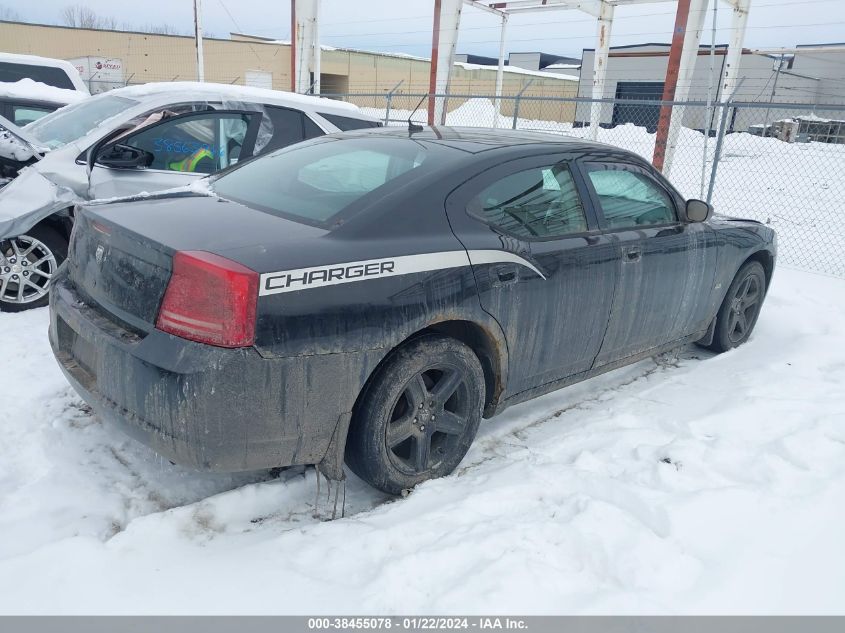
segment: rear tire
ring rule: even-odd
[[[724,352],[743,344],[748,340],[759,316],[766,290],[766,276],[762,265],[756,261],[749,261],[741,267],[730,286],[717,315],[712,342],[705,347],[717,353]]]
[[[49,303],[49,285],[50,279],[67,256],[68,242],[66,238],[53,228],[44,224],[33,227],[25,234],[17,237],[0,239],[0,312],[17,312],[45,306]],[[23,291],[19,292],[22,284]]]
[[[483,371],[479,360],[469,347],[456,339],[433,333],[413,339],[393,352],[376,371],[362,394],[353,416],[346,447],[346,462],[353,472],[375,488],[395,495],[424,481],[451,474],[466,454],[477,432],[484,404],[485,386]]]

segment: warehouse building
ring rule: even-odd
[[[782,52],[756,52],[745,49],[742,54],[734,100],[753,102],[800,102],[806,104],[845,104],[845,44],[819,44],[801,46]],[[662,97],[671,44],[648,43],[639,45],[610,47],[604,96],[609,99],[659,101]],[[715,46],[712,57],[710,46],[702,45],[699,50],[688,97],[689,101],[707,101],[709,86],[711,98],[715,101],[721,100],[720,79],[725,73],[726,45]],[[659,112],[659,105],[615,103],[602,106],[601,125],[611,126],[630,122],[652,130],[656,128]],[[699,130],[716,128],[715,113],[702,107],[687,107],[684,116],[684,125]],[[760,110],[740,110],[731,114],[730,129],[744,131],[753,125],[761,125]],[[581,73],[578,96],[589,97],[592,93],[592,78],[590,73]],[[809,114],[804,107],[796,110],[776,109],[771,112],[772,120]],[[576,113],[576,123],[589,120],[589,104],[580,104]],[[590,69],[593,65],[594,49],[583,49],[583,68]]]
[[[121,31],[85,29],[5,21],[0,21],[0,48],[6,52],[38,55],[74,61],[95,92],[121,85],[161,81],[194,80],[196,76],[195,45],[193,37]],[[397,95],[428,92],[430,65],[428,58],[323,46],[320,79],[322,94],[367,93],[381,95],[395,89]],[[289,90],[291,85],[290,44],[286,42],[232,32],[229,39],[203,38],[206,81]],[[513,95],[523,91],[525,95],[568,97],[576,96],[578,76],[554,74],[515,67],[504,70],[502,95]],[[455,63],[450,92],[454,94],[492,95],[495,91],[496,67],[467,61]],[[568,105],[549,114],[559,121],[573,121],[575,106]],[[384,108],[384,98],[362,97],[353,100],[360,105]],[[448,106],[451,111],[463,104],[465,98],[449,98]],[[413,107],[410,98],[403,101],[398,97],[393,106],[400,108]],[[502,101],[502,114],[511,115],[511,102]]]

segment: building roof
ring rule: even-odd
[[[539,67],[542,69],[549,65],[556,63],[580,63],[580,58],[565,56],[557,54],[552,54],[539,51],[513,51],[508,55],[539,55]]]
[[[465,62],[469,63],[482,65],[497,66],[498,64],[498,58],[473,54],[461,53],[455,56],[462,56],[466,58]],[[505,64],[507,64],[507,60],[505,60]]]

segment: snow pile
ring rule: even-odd
[[[76,102],[88,97],[87,93],[80,91],[54,87],[28,78],[25,78],[15,82],[0,82],[0,96],[9,98],[22,99],[42,100],[57,104],[65,105]]]
[[[845,549],[841,536],[845,525],[845,334],[845,281],[779,268],[754,336],[746,346],[716,358],[694,346],[657,362],[649,360],[519,406],[482,425],[479,438],[454,476],[422,485],[405,500],[388,500],[353,478],[347,489],[347,518],[327,523],[314,519],[314,471],[289,470],[279,478],[198,474],[170,465],[91,415],[63,380],[46,341],[47,311],[0,315],[0,345],[4,362],[0,389],[0,613],[611,613],[844,613]]]

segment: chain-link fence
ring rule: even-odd
[[[446,98],[446,125],[495,127],[552,132],[597,140],[635,152],[651,162],[653,157],[660,110],[664,105],[682,120],[673,157],[665,163],[664,172],[685,196],[711,200],[718,213],[756,219],[778,230],[780,263],[845,277],[845,106],[796,103],[745,103],[664,102],[644,100],[599,100],[512,95],[499,97],[451,93]],[[409,120],[424,124],[427,119],[427,94],[382,93],[330,95],[356,104],[389,125],[406,125]],[[594,136],[589,124],[592,109],[597,109],[600,125]]]

